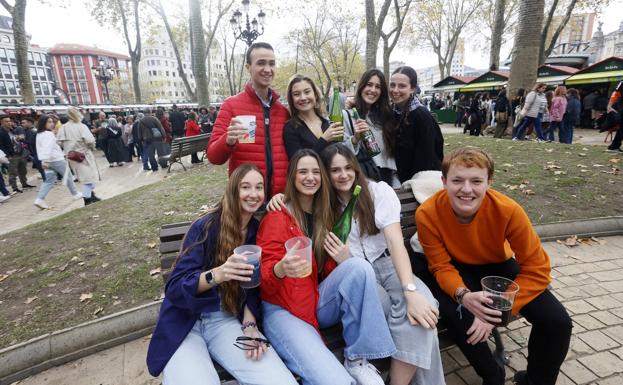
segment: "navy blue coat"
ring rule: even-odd
[[[147,355],[147,366],[151,375],[158,376],[203,313],[220,311],[221,303],[218,291],[215,287],[198,295],[197,290],[201,273],[213,267],[213,259],[216,248],[216,242],[220,233],[220,220],[219,215],[215,213],[200,218],[191,225],[181,250],[189,249],[177,262],[165,287],[165,297],[161,306],[158,321],[150,342]],[[244,303],[259,321],[259,289],[244,289],[246,299]],[[247,236],[244,244],[255,244],[259,222],[253,217],[247,226]],[[205,242],[196,244],[204,238],[204,228],[206,223],[212,219],[216,220],[210,228]],[[241,311],[239,317],[243,316]]]

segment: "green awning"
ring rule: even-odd
[[[559,76],[549,76],[537,78],[536,81],[538,83],[544,83],[548,85],[558,85],[562,84],[565,80],[566,79],[568,79],[570,75],[561,75]]]
[[[456,84],[454,85],[448,85],[437,87],[433,87],[433,90],[436,91],[456,91],[460,89],[462,87],[466,86],[466,84]]]
[[[464,86],[459,89],[460,92],[489,91],[491,91],[502,88],[508,81],[493,81],[491,82],[472,83]]]
[[[602,83],[615,82],[623,80],[623,70],[617,70],[613,71],[608,71],[592,73],[583,73],[570,76],[566,81],[565,79],[565,84],[570,85],[581,84]]]

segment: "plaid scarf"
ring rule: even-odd
[[[420,107],[421,106],[423,106],[416,95],[412,95],[409,102],[408,102],[406,110],[404,110],[399,106],[395,104],[392,105],[392,108],[395,113],[399,116],[404,112],[410,112]]]

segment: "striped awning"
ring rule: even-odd
[[[573,75],[566,79],[564,83],[568,85],[583,84],[600,83],[615,82],[623,80],[623,70],[616,70],[614,71],[609,71],[590,73],[582,73]]]
[[[462,92],[487,91],[491,91],[495,90],[500,89],[507,84],[507,81],[494,81],[490,82],[485,82],[468,84],[460,88],[459,91]]]

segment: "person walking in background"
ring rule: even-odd
[[[106,157],[110,167],[119,166],[123,166],[126,156],[126,151],[121,138],[123,133],[123,129],[114,117],[109,117],[106,127],[107,132],[107,140],[106,138],[107,148]]]
[[[458,98],[454,100],[453,104],[454,110],[456,114],[456,118],[454,124],[455,127],[462,127],[462,124],[463,118],[465,114],[465,95],[461,94]]]
[[[209,115],[208,110],[205,106],[201,106],[199,109],[198,120],[201,130],[202,133],[210,133],[212,130],[212,122],[210,118],[210,113]]]
[[[524,140],[525,131],[530,124],[534,124],[534,127],[537,134],[536,142],[543,142],[545,141],[541,127],[541,122],[544,114],[547,110],[547,100],[544,93],[547,87],[546,83],[537,83],[532,90],[527,96],[521,113],[524,117],[523,121],[519,125],[513,140]]]
[[[26,144],[32,160],[32,167],[38,170],[41,176],[43,181],[45,181],[45,172],[39,159],[37,155],[36,142],[37,130],[34,126],[34,120],[29,117],[25,117],[21,119],[21,125],[24,131],[25,139]]]
[[[582,121],[582,127],[590,127],[592,128],[595,117],[594,107],[595,101],[599,95],[599,90],[594,90],[585,95],[582,101],[583,116]]]
[[[7,200],[11,197],[11,195],[7,189],[5,184],[4,177],[3,173],[0,171],[0,203],[1,203]],[[0,148],[0,166],[4,166],[9,164],[9,161],[4,152]]]
[[[546,138],[550,141],[555,141],[555,136],[556,130],[558,130],[559,140],[560,141],[562,126],[563,117],[565,113],[567,104],[567,88],[563,85],[559,85],[555,89],[550,111],[550,125],[548,130],[546,133]]]
[[[156,110],[156,117],[160,122],[164,130],[165,135],[158,151],[159,156],[158,160],[160,167],[164,169],[168,167],[168,158],[164,156],[171,154],[171,146],[173,138],[172,130],[170,120],[169,121],[170,116],[168,112],[161,108]]]
[[[156,158],[156,152],[158,152],[158,157],[162,156],[161,152],[163,139],[165,134],[164,130],[159,120],[150,114],[148,114],[139,120],[139,135],[144,148],[144,155],[149,161],[151,171],[154,172],[158,171],[158,162]]]
[[[611,144],[608,147],[608,151],[613,152],[623,152],[620,147],[622,142],[623,136],[623,80],[617,86],[613,92],[609,100],[607,107],[607,112],[609,113],[613,112],[618,113],[619,117],[619,128],[616,133]]]
[[[53,132],[55,128],[55,123],[51,116],[46,115],[42,115],[37,124],[36,147],[43,167],[46,171],[46,176],[34,202],[34,205],[42,209],[48,209],[49,207],[45,200],[47,195],[54,185],[57,179],[57,173],[62,176],[62,180],[69,190],[74,200],[83,199],[83,195],[77,191],[74,182],[74,178],[65,159],[65,155],[57,142],[56,137]]]
[[[12,120],[7,114],[0,117],[0,149],[6,154],[9,161],[8,172],[9,178],[9,182],[14,192],[22,193],[24,189],[36,187],[27,183],[27,151],[25,141],[25,135],[15,132]],[[22,189],[18,189],[17,180],[19,178]]]
[[[96,147],[100,149],[104,152],[105,156],[107,156],[107,141],[108,133],[106,129],[108,122],[106,115],[102,110],[98,115],[98,119],[93,123],[91,130],[92,134],[96,137]]]
[[[134,139],[132,133],[132,128],[134,121],[134,115],[130,115],[126,118],[126,122],[123,126],[123,130],[122,139],[126,148],[126,162],[133,162],[133,157],[136,156],[134,150]]]
[[[509,117],[509,113],[511,109],[511,106],[508,99],[506,95],[506,89],[502,89],[499,93],[495,101],[494,110],[496,126],[494,134],[494,138],[502,138],[507,129]]]
[[[170,112],[169,119],[171,126],[172,138],[180,137],[184,137],[185,122],[186,118],[183,112],[179,111],[177,105],[173,103],[172,107],[172,111]]]
[[[95,150],[95,139],[87,126],[81,123],[82,119],[81,113],[74,107],[69,107],[67,113],[70,120],[58,130],[57,140],[61,145],[71,168],[76,172],[76,176],[83,186],[82,195],[84,200],[85,206],[101,200],[95,194],[94,190],[96,182],[101,179],[99,171],[93,151]],[[81,160],[71,155],[78,155],[81,154],[85,158]],[[77,154],[69,155],[70,152]]]
[[[567,91],[568,98],[565,113],[563,116],[562,128],[559,134],[559,140],[561,143],[572,144],[574,126],[580,124],[581,104],[579,97],[579,93],[577,89],[572,88]]]
[[[482,124],[481,105],[482,104],[481,97],[482,97],[480,93],[477,93],[472,99],[468,111],[468,120],[463,132],[464,134],[467,130],[471,136],[479,136]]]
[[[417,83],[417,72],[412,68],[405,65],[396,69],[393,73],[390,80],[390,92],[398,125],[395,132],[394,143],[394,156],[396,160],[398,179],[402,183],[410,179],[418,172],[428,170],[440,170],[443,157],[443,136],[439,126],[429,111],[423,108],[415,94]]]
[[[545,96],[547,103],[547,107],[543,115],[542,128],[544,140],[548,142],[553,142],[553,132],[550,132],[550,124],[551,120],[550,113],[551,106],[553,99],[554,94],[553,91],[546,91]],[[551,135],[551,140],[550,137],[550,133]]]
[[[192,110],[188,115],[188,119],[186,120],[185,129],[185,134],[187,137],[201,135],[201,129],[197,121],[197,114]],[[199,159],[196,152],[191,153],[191,163],[194,164],[198,163],[202,163],[203,161]]]

